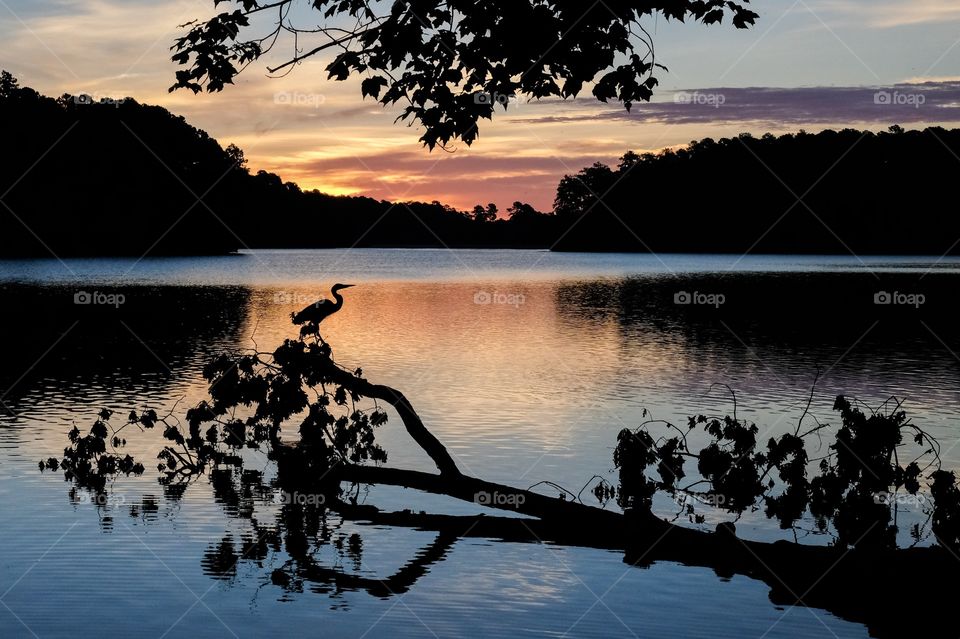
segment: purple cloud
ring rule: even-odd
[[[554,115],[532,119],[536,122],[604,121],[609,120],[670,124],[719,124],[740,123],[777,128],[811,125],[846,125],[960,122],[960,80],[930,82],[872,87],[810,87],[788,88],[755,87],[735,88],[710,88],[675,92],[672,100],[635,105],[631,112],[615,109],[592,114]]]

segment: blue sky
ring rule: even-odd
[[[846,126],[879,129],[898,122],[909,128],[937,124],[953,126],[960,118],[960,3],[956,0],[864,1],[842,0],[762,0],[751,3],[761,19],[749,30],[651,20],[647,27],[655,37],[658,60],[669,67],[653,104],[630,113],[583,98],[569,102],[525,103],[481,129],[481,138],[470,148],[429,152],[419,146],[417,130],[393,123],[396,113],[360,98],[359,81],[327,82],[322,57],[308,62],[283,79],[266,78],[264,64],[252,66],[233,87],[218,95],[167,94],[174,72],[168,49],[182,22],[214,13],[212,0],[145,1],[131,0],[0,0],[0,66],[13,72],[23,83],[49,95],[86,92],[96,96],[131,96],[143,102],[164,105],[224,143],[234,142],[244,148],[253,168],[265,168],[307,187],[335,193],[364,193],[387,199],[437,199],[462,207],[493,200],[503,209],[517,198],[548,209],[559,178],[595,161],[614,162],[625,150],[645,151],[683,144],[697,138]],[[874,100],[878,91],[894,96],[888,104]],[[313,15],[304,1],[303,16]]]

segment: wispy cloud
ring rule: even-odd
[[[767,87],[727,88],[721,87],[675,92],[673,101],[660,101],[635,106],[631,112],[616,110],[595,111],[584,108],[569,114],[554,114],[531,119],[530,123],[553,123],[593,121],[627,121],[650,124],[698,124],[705,125],[737,123],[754,128],[769,128],[773,130],[812,125],[858,125],[960,122],[960,80],[899,83],[891,86],[771,88]]]
[[[823,0],[811,4],[815,11],[835,14],[839,19],[853,21],[862,26],[886,29],[914,25],[960,21],[960,3],[955,0],[876,0],[868,3],[858,0]]]
[[[466,152],[445,155],[393,150],[354,157],[338,157],[292,160],[282,169],[285,176],[308,185],[320,175],[326,182],[317,186],[323,190],[344,193],[361,193],[378,199],[395,200],[439,200],[460,208],[467,208],[493,200],[506,204],[515,200],[527,201],[548,209],[552,202],[557,183],[565,172],[574,172],[596,161],[607,161],[627,149],[618,149],[616,153],[571,153],[560,160],[553,154],[504,155]],[[454,191],[449,188],[454,181],[458,185]]]

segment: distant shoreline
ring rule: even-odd
[[[887,252],[863,252],[859,253],[841,252],[828,253],[814,251],[800,252],[759,252],[743,253],[735,251],[663,251],[657,252],[645,251],[552,249],[546,246],[441,246],[419,245],[367,245],[361,246],[258,246],[220,253],[200,253],[190,252],[141,255],[132,253],[68,253],[55,256],[50,254],[10,255],[0,254],[0,263],[16,261],[122,259],[170,259],[193,258],[244,257],[246,251],[287,251],[291,252],[314,251],[367,251],[386,250],[411,251],[527,251],[563,254],[661,256],[665,257],[688,256],[702,257],[783,258],[797,257],[814,258],[820,257],[827,258],[910,258],[927,259],[933,262],[960,257],[956,254],[939,254],[916,252],[891,253]]]
[[[134,99],[98,103],[87,96],[46,97],[10,79],[0,97],[0,120],[13,123],[0,158],[0,259],[228,255],[244,248],[530,249],[580,253],[838,255],[946,255],[960,252],[960,216],[950,214],[938,203],[952,201],[951,186],[960,167],[960,131],[934,128],[911,132],[893,125],[888,132],[845,130],[698,140],[683,148],[640,154],[627,151],[613,168],[598,162],[560,180],[552,211],[540,211],[518,200],[503,212],[492,202],[464,211],[439,202],[392,202],[360,196],[336,196],[306,190],[267,171],[250,172],[243,151],[232,144],[223,149],[215,139],[161,107],[138,104]]]

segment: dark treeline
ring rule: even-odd
[[[393,203],[365,197],[337,197],[302,189],[266,171],[249,172],[242,150],[233,145],[223,148],[214,138],[160,107],[143,105],[132,99],[95,99],[86,95],[51,98],[22,86],[6,71],[0,81],[0,256],[218,254],[249,247],[417,246],[422,247],[548,246],[553,218],[518,202],[507,211],[510,219],[497,219],[496,206],[463,213],[441,203]]]
[[[731,139],[694,141],[685,148],[654,154],[626,153],[615,169],[598,163],[560,181],[554,209],[564,228],[576,229],[560,238],[556,250],[685,252],[867,254],[955,254],[960,236],[960,221],[948,192],[960,172],[960,131],[937,128],[908,132],[895,125],[885,134],[850,129],[755,138],[746,133]]]
[[[615,168],[598,163],[560,181],[553,212],[543,213],[519,201],[502,213],[492,204],[462,212],[438,202],[393,203],[366,197],[345,197],[304,190],[272,173],[248,171],[242,150],[233,145],[223,148],[214,138],[160,107],[138,104],[134,99],[94,99],[88,96],[44,97],[3,72],[0,91],[0,256],[215,254],[248,248],[353,247],[535,247],[574,251],[631,251],[735,253],[934,254],[957,253],[960,221],[948,203],[945,190],[960,171],[960,130],[931,129],[907,132],[896,126],[881,134],[851,130],[697,141],[682,149],[639,155],[629,151]]]
[[[5,72],[0,82],[0,117],[3,145],[0,155],[0,236],[4,255],[143,254],[153,247],[153,253],[221,253],[236,249],[236,242],[203,205],[193,206],[198,197],[222,176],[226,176],[205,198],[214,210],[226,214],[230,209],[240,176],[231,171],[231,159],[212,138],[161,108],[141,105],[132,100],[98,101],[86,96],[47,98],[28,88],[19,88],[15,79]]]

